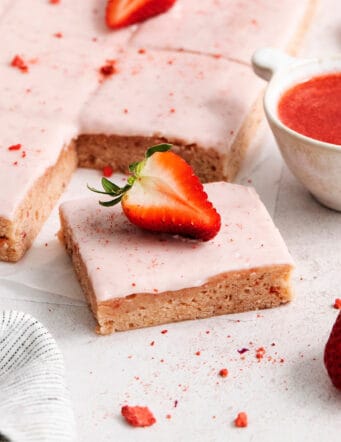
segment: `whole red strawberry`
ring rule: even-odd
[[[324,357],[324,362],[330,378],[335,387],[341,390],[341,312],[340,312],[333,327],[329,338],[325,348]]]
[[[143,160],[130,165],[131,176],[127,179],[127,184],[122,188],[103,177],[102,184],[104,191],[99,191],[90,187],[90,190],[113,197],[111,201],[99,202],[104,206],[112,206],[120,202],[123,210],[128,219],[137,226],[150,231],[168,233],[206,241],[212,239],[219,231],[221,224],[220,216],[217,212],[208,198],[200,181],[189,164],[179,156],[169,150],[172,146],[168,144],[161,144],[149,148]]]

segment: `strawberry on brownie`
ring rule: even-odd
[[[100,191],[90,188],[94,192],[108,195],[115,198],[109,201],[99,203],[104,206],[109,207],[121,202],[124,213],[131,222],[140,227],[153,232],[161,232],[180,235],[191,238],[205,240],[212,239],[219,232],[221,221],[219,215],[208,200],[201,183],[189,165],[179,156],[169,151],[171,144],[159,144],[147,150],[144,160],[132,164],[130,170],[132,174],[129,178],[127,184],[121,188],[103,177],[101,182],[105,191]]]
[[[128,178],[127,185],[121,188],[107,180],[103,180],[104,192],[114,198],[99,205],[95,198],[87,198],[62,204],[60,214],[62,227],[61,236],[72,259],[75,270],[90,306],[98,322],[98,332],[102,334],[176,321],[201,318],[228,313],[278,306],[291,300],[290,279],[292,260],[280,235],[254,190],[250,188],[221,182],[208,184],[203,187],[193,175],[193,170],[171,152],[160,152],[164,148],[159,146],[150,150],[143,161],[132,165],[133,176]],[[118,203],[121,199],[124,213]],[[193,191],[188,190],[188,185],[194,187]]]

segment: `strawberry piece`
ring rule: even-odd
[[[165,12],[172,7],[176,0],[109,0],[106,9],[106,22],[108,26],[113,29],[117,29],[143,21],[154,16]]]
[[[111,177],[113,174],[113,169],[109,164],[108,166],[104,166],[102,172],[103,176],[109,178],[107,177]]]
[[[28,72],[28,67],[24,60],[19,55],[15,55],[12,60],[11,62],[11,66],[19,69],[21,72],[26,73]]]
[[[11,151],[20,150],[21,148],[21,144],[14,144],[16,145],[12,145],[8,147],[8,150]]]
[[[121,414],[130,425],[136,427],[145,427],[153,425],[156,421],[156,420],[151,411],[147,407],[135,406],[130,406],[126,405],[121,408]]]
[[[333,308],[334,307],[336,309],[341,309],[341,300],[340,298],[336,298],[334,302]]]
[[[340,312],[333,327],[329,338],[325,348],[324,355],[324,363],[330,378],[335,387],[341,390],[341,312]]]
[[[179,156],[169,150],[172,145],[162,144],[148,148],[144,161],[134,163],[129,167],[132,174],[123,188],[119,187],[105,178],[102,178],[102,185],[105,192],[90,188],[93,191],[115,197],[112,201],[100,202],[103,206],[111,206],[121,202],[124,213],[133,224],[150,231],[168,233],[206,241],[211,239],[218,233],[221,223],[220,216],[208,199],[199,178],[195,175],[192,168]]]
[[[235,420],[234,421],[236,427],[243,428],[248,426],[248,418],[246,413],[244,412],[239,412]]]

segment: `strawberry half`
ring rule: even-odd
[[[129,165],[132,175],[128,178],[127,184],[121,188],[104,177],[102,179],[103,192],[89,187],[93,191],[114,197],[113,201],[99,202],[104,206],[112,206],[121,202],[124,213],[132,223],[144,229],[155,232],[163,232],[206,241],[211,239],[218,233],[221,223],[220,216],[209,201],[201,183],[191,167],[181,157],[170,151],[171,144],[159,144],[147,150],[144,160]]]
[[[340,312],[333,327],[329,338],[325,348],[324,357],[324,363],[330,378],[335,387],[341,390],[341,312]]]
[[[109,0],[106,9],[106,23],[110,28],[117,29],[143,21],[154,16],[165,12],[172,7],[176,0]]]

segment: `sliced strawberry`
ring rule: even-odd
[[[160,144],[149,149],[144,160],[131,165],[130,169],[133,175],[128,178],[128,184],[122,188],[117,186],[106,179],[102,177],[103,192],[90,188],[90,190],[116,197],[111,201],[99,203],[105,206],[111,206],[121,201],[124,213],[132,223],[142,228],[155,232],[169,233],[206,241],[213,238],[219,231],[221,222],[220,216],[209,201],[201,183],[191,167],[180,157],[169,150],[172,145]]]
[[[165,12],[172,7],[176,0],[109,0],[106,9],[106,23],[111,28],[116,29],[131,25],[145,20],[154,16]]]

